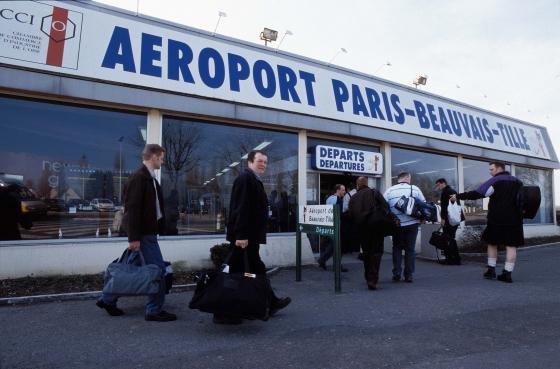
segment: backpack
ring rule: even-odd
[[[373,195],[374,203],[372,207],[366,216],[364,225],[373,230],[384,237],[394,234],[396,230],[400,227],[400,222],[398,217],[392,213],[386,200],[377,190],[371,189]]]
[[[436,205],[430,202],[428,203],[414,197],[412,193],[412,184],[410,196],[403,195],[394,205],[395,208],[401,212],[409,216],[417,219],[424,220],[436,223],[441,221],[441,217],[440,213],[441,209],[439,205]]]
[[[528,219],[533,219],[536,215],[540,206],[541,200],[541,192],[539,186],[526,186],[522,185],[519,189],[517,195],[517,207],[521,213],[523,218]]]

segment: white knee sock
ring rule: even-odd
[[[495,258],[488,258],[488,266],[492,267],[496,267],[496,265],[497,259]]]
[[[511,263],[507,262],[505,264],[504,270],[510,272],[512,272],[514,268],[515,263]]]

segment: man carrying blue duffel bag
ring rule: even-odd
[[[146,306],[145,320],[163,322],[177,320],[176,315],[163,310],[166,289],[164,276],[166,268],[157,239],[157,234],[163,230],[165,222],[162,190],[155,176],[155,170],[159,170],[163,163],[165,151],[159,144],[147,144],[143,152],[143,164],[129,179],[124,190],[125,209],[123,220],[123,225],[128,235],[128,248],[131,252],[125,262],[125,256],[121,257],[120,263],[113,263],[108,267],[103,296],[95,303],[98,307],[106,310],[110,316],[119,316],[125,313],[116,306],[118,297],[124,295],[148,295]],[[139,255],[141,261],[139,266],[130,263]]]

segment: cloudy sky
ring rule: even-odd
[[[344,2],[332,0],[245,0],[241,1],[221,0],[190,1],[186,0],[139,0],[139,9],[141,13],[213,32],[221,10],[228,16],[220,19],[217,33],[260,44],[259,34],[265,26],[279,31],[279,40],[287,29],[294,34],[286,36],[280,49],[327,62],[335,55],[334,64],[409,85],[418,74],[428,75],[426,91],[451,98],[499,113],[547,127],[557,154],[560,155],[560,0],[473,0],[469,1],[437,0],[424,1],[416,0],[349,0]],[[104,3],[133,11],[137,11],[137,0],[96,0]],[[556,171],[556,203],[560,205],[560,172]],[[347,49],[347,53],[336,53],[341,47]]]

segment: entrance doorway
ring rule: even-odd
[[[340,184],[345,186],[347,193],[349,190],[349,185],[351,188],[353,183],[355,187],[355,184],[357,177],[349,174],[337,174],[339,173],[332,174],[320,173],[319,184],[319,198],[320,204],[325,204],[328,197],[335,193],[335,185]]]

